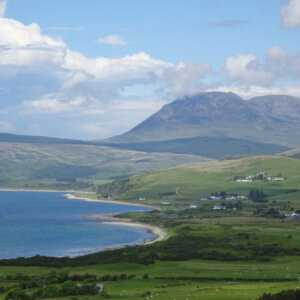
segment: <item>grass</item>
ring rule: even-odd
[[[280,157],[282,156],[255,156],[234,160],[225,160],[206,163],[194,163],[132,177],[127,184],[128,187],[126,192],[119,195],[119,198],[125,200],[135,200],[145,196],[148,200],[147,203],[156,204],[160,204],[160,201],[165,198],[171,201],[171,205],[185,203],[184,200],[191,201],[197,201],[204,195],[209,195],[213,192],[219,192],[224,191],[228,193],[238,193],[247,195],[251,189],[263,190],[273,200],[279,200],[283,197],[288,200],[297,199],[299,192],[297,190],[300,179],[300,161],[295,159]],[[233,180],[234,176],[242,176],[253,175],[263,171],[275,176],[280,172],[287,179],[283,182],[272,182],[258,181],[250,183],[240,183]],[[160,196],[168,193],[172,195],[164,197]],[[181,196],[178,196],[175,192],[177,189]],[[292,194],[297,192],[297,195]]]
[[[275,262],[262,264],[260,263],[231,263],[209,262],[196,260],[192,260],[184,262],[157,262],[156,264],[147,266],[132,264],[118,264],[108,265],[88,266],[77,268],[69,268],[57,269],[57,271],[67,271],[71,274],[83,274],[87,272],[99,276],[104,275],[108,273],[112,275],[124,273],[137,275],[136,279],[104,282],[105,289],[113,299],[148,299],[144,295],[149,292],[148,298],[161,299],[229,299],[256,299],[266,291],[274,293],[289,288],[294,289],[300,286],[298,279],[300,266],[298,258],[284,258]],[[28,268],[12,267],[1,267],[0,275],[20,273],[29,274],[40,274],[55,270],[53,268],[27,267]],[[186,280],[174,279],[155,279],[156,276],[165,277],[185,276]],[[218,274],[219,280],[210,280],[204,279],[215,275]],[[149,279],[142,279],[143,274],[148,274]],[[277,275],[283,280],[278,282],[271,279],[278,279]],[[260,279],[255,282],[249,281],[250,278]],[[89,299],[98,299],[98,297],[89,297]],[[80,299],[88,299],[85,297],[77,297]],[[290,282],[291,277],[296,279]]]

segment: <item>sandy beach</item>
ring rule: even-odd
[[[69,190],[56,190],[50,189],[52,190],[42,189],[41,190],[35,189],[25,189],[7,188],[0,188],[0,191],[9,192],[48,192],[46,193],[51,192],[70,193],[75,193],[79,191]],[[93,192],[85,191],[80,191],[80,193],[85,194],[90,194]]]
[[[150,241],[145,243],[146,244],[150,244],[159,241],[163,240],[168,237],[168,234],[162,229],[158,227],[146,224],[140,223],[135,223],[128,219],[125,219],[117,218],[118,213],[110,213],[106,214],[100,214],[85,216],[83,217],[88,218],[101,220],[103,221],[104,220],[106,222],[101,222],[101,224],[106,224],[120,226],[126,226],[142,228],[146,229],[149,233],[150,232],[157,236],[156,237]]]
[[[72,194],[65,194],[63,196],[69,199],[75,199],[92,202],[99,202],[115,204],[119,204],[131,206],[137,206],[150,208],[154,210],[160,210],[160,208],[158,207],[153,206],[144,204],[137,203],[133,203],[115,200],[99,199],[94,199],[83,197],[76,196]]]
[[[101,224],[106,224],[120,226],[129,226],[134,227],[143,228],[157,236],[150,241],[144,244],[150,244],[155,242],[160,241],[168,237],[168,234],[162,229],[158,227],[146,224],[132,222],[131,220],[117,218],[118,213],[108,213],[106,214],[100,214],[94,215],[84,216],[85,218],[89,218],[101,220],[105,220],[107,222],[101,222]],[[72,194],[65,194],[64,197],[71,199],[76,199],[86,201],[97,202],[128,205],[131,206],[138,206],[150,208],[154,209],[159,210],[160,208],[153,206],[142,204],[138,204],[120,201],[101,199],[93,199],[76,196]]]

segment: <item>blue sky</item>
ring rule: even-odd
[[[300,0],[185,0],[153,0],[149,1],[133,0],[88,0],[42,0],[0,0],[0,132],[88,139],[103,138],[122,133],[140,122],[167,103],[178,97],[211,90],[234,91],[246,99],[258,95],[279,93],[300,96]]]

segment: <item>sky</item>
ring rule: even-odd
[[[260,95],[273,94],[286,94],[300,97],[300,0],[125,0],[0,0],[0,131],[9,133],[83,139],[87,140],[106,138],[123,133],[135,126],[166,104],[178,98],[212,90],[236,93],[245,99]]]

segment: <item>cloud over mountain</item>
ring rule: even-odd
[[[70,131],[62,134],[77,137],[97,138],[93,134],[98,130],[108,135],[118,134],[137,124],[160,107],[175,98],[210,90],[233,91],[246,97],[257,95],[286,93],[299,96],[300,62],[300,52],[288,52],[278,45],[267,48],[264,56],[259,56],[251,51],[225,55],[218,68],[213,61],[195,60],[170,60],[155,57],[145,51],[125,52],[128,47],[120,47],[125,54],[117,56],[102,55],[101,47],[90,41],[91,44],[98,47],[97,55],[88,55],[72,49],[65,38],[45,33],[38,23],[34,23],[27,25],[17,20],[4,17],[7,1],[0,1],[0,113],[3,127],[12,132],[22,130],[22,133],[51,135],[61,131],[57,129],[64,122],[64,128],[70,128]],[[237,27],[242,28],[244,24],[253,24],[240,19],[228,21],[214,21],[214,29]],[[128,43],[120,35],[108,35],[98,39],[98,43],[104,43],[116,46],[123,46]],[[290,7],[294,7],[294,12],[297,13],[297,1],[289,1],[281,10],[282,17],[287,18]],[[78,122],[83,125],[73,134],[71,128],[79,127]],[[50,130],[48,124],[53,124],[50,132],[42,132],[46,129]],[[56,27],[64,29],[72,27]],[[288,84],[281,83],[288,80]],[[98,126],[91,126],[93,122]],[[37,123],[42,119],[43,123]]]

